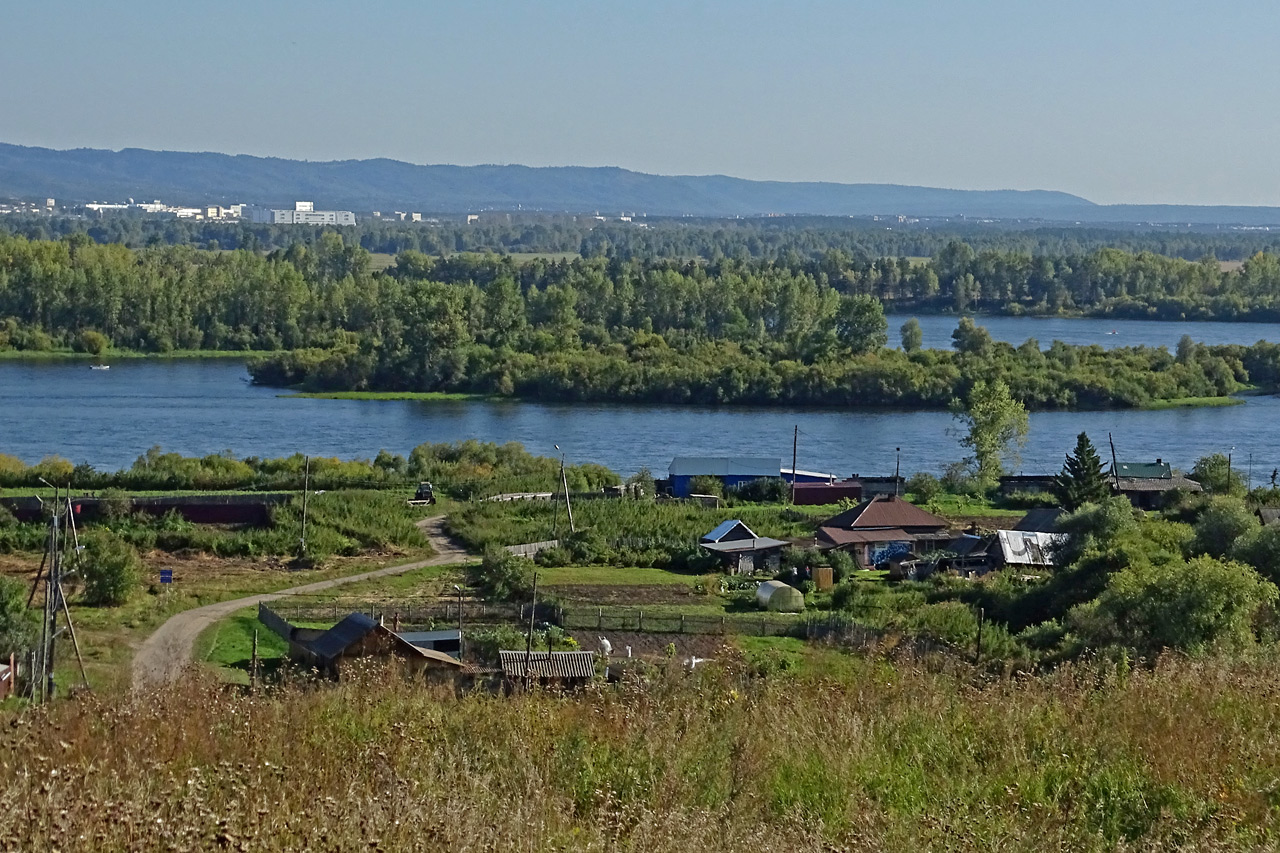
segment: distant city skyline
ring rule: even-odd
[[[1272,5],[1250,0],[1221,8],[1193,2],[959,3],[774,2],[604,4],[589,2],[426,4],[399,0],[356,6],[327,2],[226,3],[208,8],[146,0],[123,6],[59,0],[8,7],[0,40],[0,141],[53,148],[148,148],[323,160],[387,158],[416,163],[614,166],[661,175],[728,175],[756,180],[888,183],[968,189],[1042,189],[1069,192],[1099,203],[1280,205],[1280,175],[1272,149],[1280,122],[1267,97],[1280,89],[1280,64],[1272,58],[1280,18]]]

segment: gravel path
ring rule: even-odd
[[[436,554],[429,559],[398,565],[350,576],[316,582],[283,590],[214,603],[175,614],[144,642],[133,657],[132,678],[135,688],[171,682],[177,679],[191,661],[194,643],[199,634],[211,625],[239,610],[294,594],[312,593],[363,580],[400,574],[423,567],[459,563],[468,559],[468,554],[443,532],[443,517],[434,517],[417,523],[427,536]]]

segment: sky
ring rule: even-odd
[[[1053,189],[1076,193],[1096,202],[1280,205],[1280,171],[1277,167],[1280,7],[1265,2],[999,2],[987,0],[847,2],[608,2],[452,0],[175,3],[10,1],[0,16],[0,142],[57,148],[141,148],[238,153],[316,160],[384,157],[418,163],[618,166],[658,174],[723,174],[761,180],[895,183],[970,189]]]

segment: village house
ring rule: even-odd
[[[725,521],[700,539],[700,546],[721,559],[730,574],[751,575],[758,571],[775,572],[780,568],[780,551],[789,544],[785,541],[766,537],[758,537],[744,522],[735,519]]]
[[[947,521],[920,508],[897,496],[876,496],[823,522],[819,528],[817,538],[818,547],[825,550],[845,550],[851,552],[860,567],[871,568],[918,553],[942,549],[952,538]]]
[[[1172,470],[1171,465],[1157,458],[1154,463],[1134,463],[1118,462],[1109,476],[1113,492],[1129,499],[1136,508],[1147,510],[1157,509],[1162,506],[1168,493],[1175,490],[1200,493],[1203,489],[1200,483]]]

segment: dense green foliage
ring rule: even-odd
[[[1062,471],[1056,476],[1054,492],[1062,507],[1070,511],[1076,510],[1087,503],[1098,503],[1110,496],[1111,490],[1099,456],[1087,433],[1080,432],[1074,452],[1067,455]]]
[[[40,350],[52,347],[277,351],[250,366],[257,381],[322,390],[472,391],[539,399],[946,407],[976,380],[1003,381],[1028,408],[1133,406],[1153,400],[1227,395],[1247,380],[1266,385],[1280,383],[1280,347],[1196,347],[1175,357],[1158,348],[1117,349],[998,345],[971,323],[957,330],[955,352],[883,349],[888,334],[878,300],[934,308],[1131,311],[1133,305],[1184,299],[1187,312],[1267,312],[1280,290],[1280,261],[1268,256],[1250,259],[1239,272],[1223,273],[1207,265],[1111,251],[1087,263],[1053,263],[1048,285],[1031,273],[1031,259],[990,258],[957,243],[928,264],[863,262],[837,253],[814,260],[685,262],[650,260],[517,261],[494,255],[456,255],[446,259],[407,251],[384,273],[370,272],[368,252],[326,232],[312,249],[297,244],[265,256],[247,251],[211,253],[183,247],[131,250],[78,237],[54,243],[0,237],[0,348]]]
[[[627,223],[598,221],[593,217],[510,213],[483,217],[469,225],[452,216],[428,223],[387,222],[363,218],[356,227],[284,226],[238,222],[227,223],[119,215],[96,218],[6,216],[0,219],[0,232],[42,240],[83,234],[100,243],[119,243],[134,248],[170,245],[260,251],[287,248],[296,243],[313,246],[335,231],[368,251],[394,255],[407,250],[434,254],[466,251],[528,253],[564,253],[629,260],[640,258],[761,259],[817,258],[832,250],[863,258],[932,257],[954,242],[965,242],[978,251],[1014,252],[1034,256],[1079,257],[1107,247],[1133,253],[1146,252],[1193,261],[1208,256],[1241,262],[1260,251],[1280,253],[1280,242],[1274,231],[1140,227],[1019,226],[1009,221],[995,225],[959,222],[888,223],[864,217],[797,216],[759,219],[650,218],[643,228]]]
[[[24,652],[37,644],[38,621],[37,611],[27,606],[28,587],[18,579],[0,575],[0,655],[7,665],[7,655]]]
[[[105,528],[88,530],[81,539],[85,550],[79,554],[78,564],[80,577],[83,583],[83,595],[85,603],[94,606],[117,606],[126,602],[138,585],[142,569],[141,561],[136,549],[122,537]]]
[[[49,457],[32,466],[10,455],[0,454],[0,487],[41,487],[41,478],[59,486],[70,485],[77,489],[174,490],[299,490],[307,482],[312,489],[383,488],[412,485],[424,480],[432,481],[440,494],[466,499],[500,492],[548,491],[560,485],[559,459],[532,456],[518,443],[497,444],[467,440],[462,442],[418,445],[406,457],[383,450],[371,459],[342,460],[330,457],[305,457],[299,454],[281,458],[248,457],[240,460],[228,453],[189,458],[154,446],[138,458],[130,468],[114,472],[97,470],[86,464],[76,465],[60,457]],[[619,476],[601,465],[587,463],[567,466],[564,473],[571,491],[596,491],[619,482]]]

